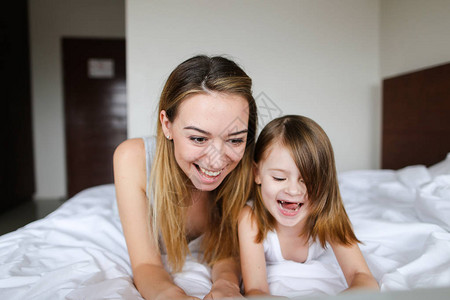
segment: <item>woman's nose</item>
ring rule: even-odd
[[[217,169],[222,169],[226,162],[225,159],[225,146],[223,142],[221,141],[213,141],[205,150],[205,152],[206,166],[211,169],[217,170]]]

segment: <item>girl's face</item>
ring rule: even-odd
[[[272,145],[267,151],[268,155],[256,166],[255,173],[255,182],[261,185],[261,191],[263,203],[266,208],[276,220],[279,226],[292,227],[297,226],[301,227],[306,219],[308,207],[308,199],[306,186],[298,169],[288,149],[277,142]]]
[[[212,92],[207,94],[196,94],[185,99],[179,107],[176,117],[172,123],[167,118],[165,110],[161,112],[160,118],[164,134],[169,135],[174,144],[175,159],[180,167],[198,190],[211,191],[217,188],[224,179],[236,166],[242,158],[244,153],[247,137],[249,113],[247,101],[243,96]]]

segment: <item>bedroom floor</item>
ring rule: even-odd
[[[22,204],[6,212],[0,214],[0,235],[2,235],[15,230],[19,228],[24,226],[29,223],[42,218],[52,212],[60,206],[65,201],[61,200],[44,200],[40,201],[29,201]]]

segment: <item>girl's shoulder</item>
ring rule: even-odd
[[[253,212],[252,207],[247,204],[242,208],[242,209],[239,215],[239,223],[246,221],[247,222],[251,221],[253,214]]]
[[[252,208],[248,205],[245,205],[242,209],[240,213],[238,221],[238,225],[239,239],[242,240],[246,240],[251,244],[253,243],[249,241],[254,241],[259,231],[256,219],[254,216],[254,212]]]
[[[239,216],[238,221],[239,224],[245,226],[252,228],[252,229],[257,228],[257,224],[254,211],[253,208],[253,202],[252,200],[248,200],[246,204],[242,209]]]

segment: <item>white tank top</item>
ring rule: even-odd
[[[147,198],[150,199],[150,204],[154,203],[153,202],[151,196],[149,193],[149,182],[151,171],[152,164],[156,149],[156,136],[147,136],[142,138],[144,142],[146,158],[146,176],[147,180],[146,191]],[[201,235],[187,244],[192,254],[195,253],[201,252],[201,243],[203,235]],[[166,249],[164,243],[162,239],[160,239],[160,249],[162,254],[166,254]]]
[[[282,255],[280,243],[276,231],[268,231],[266,238],[263,242],[264,249],[266,261],[267,264],[272,264],[287,261]],[[310,240],[310,245],[308,250],[308,254],[305,263],[315,260],[325,252],[325,249],[321,247],[320,243],[316,242],[311,242]]]
[[[149,136],[147,137],[142,137],[142,138],[144,142],[146,158],[146,176],[147,180],[146,191],[147,197],[149,197],[149,181],[151,170],[151,168],[154,156],[156,149],[156,137],[154,136]]]

